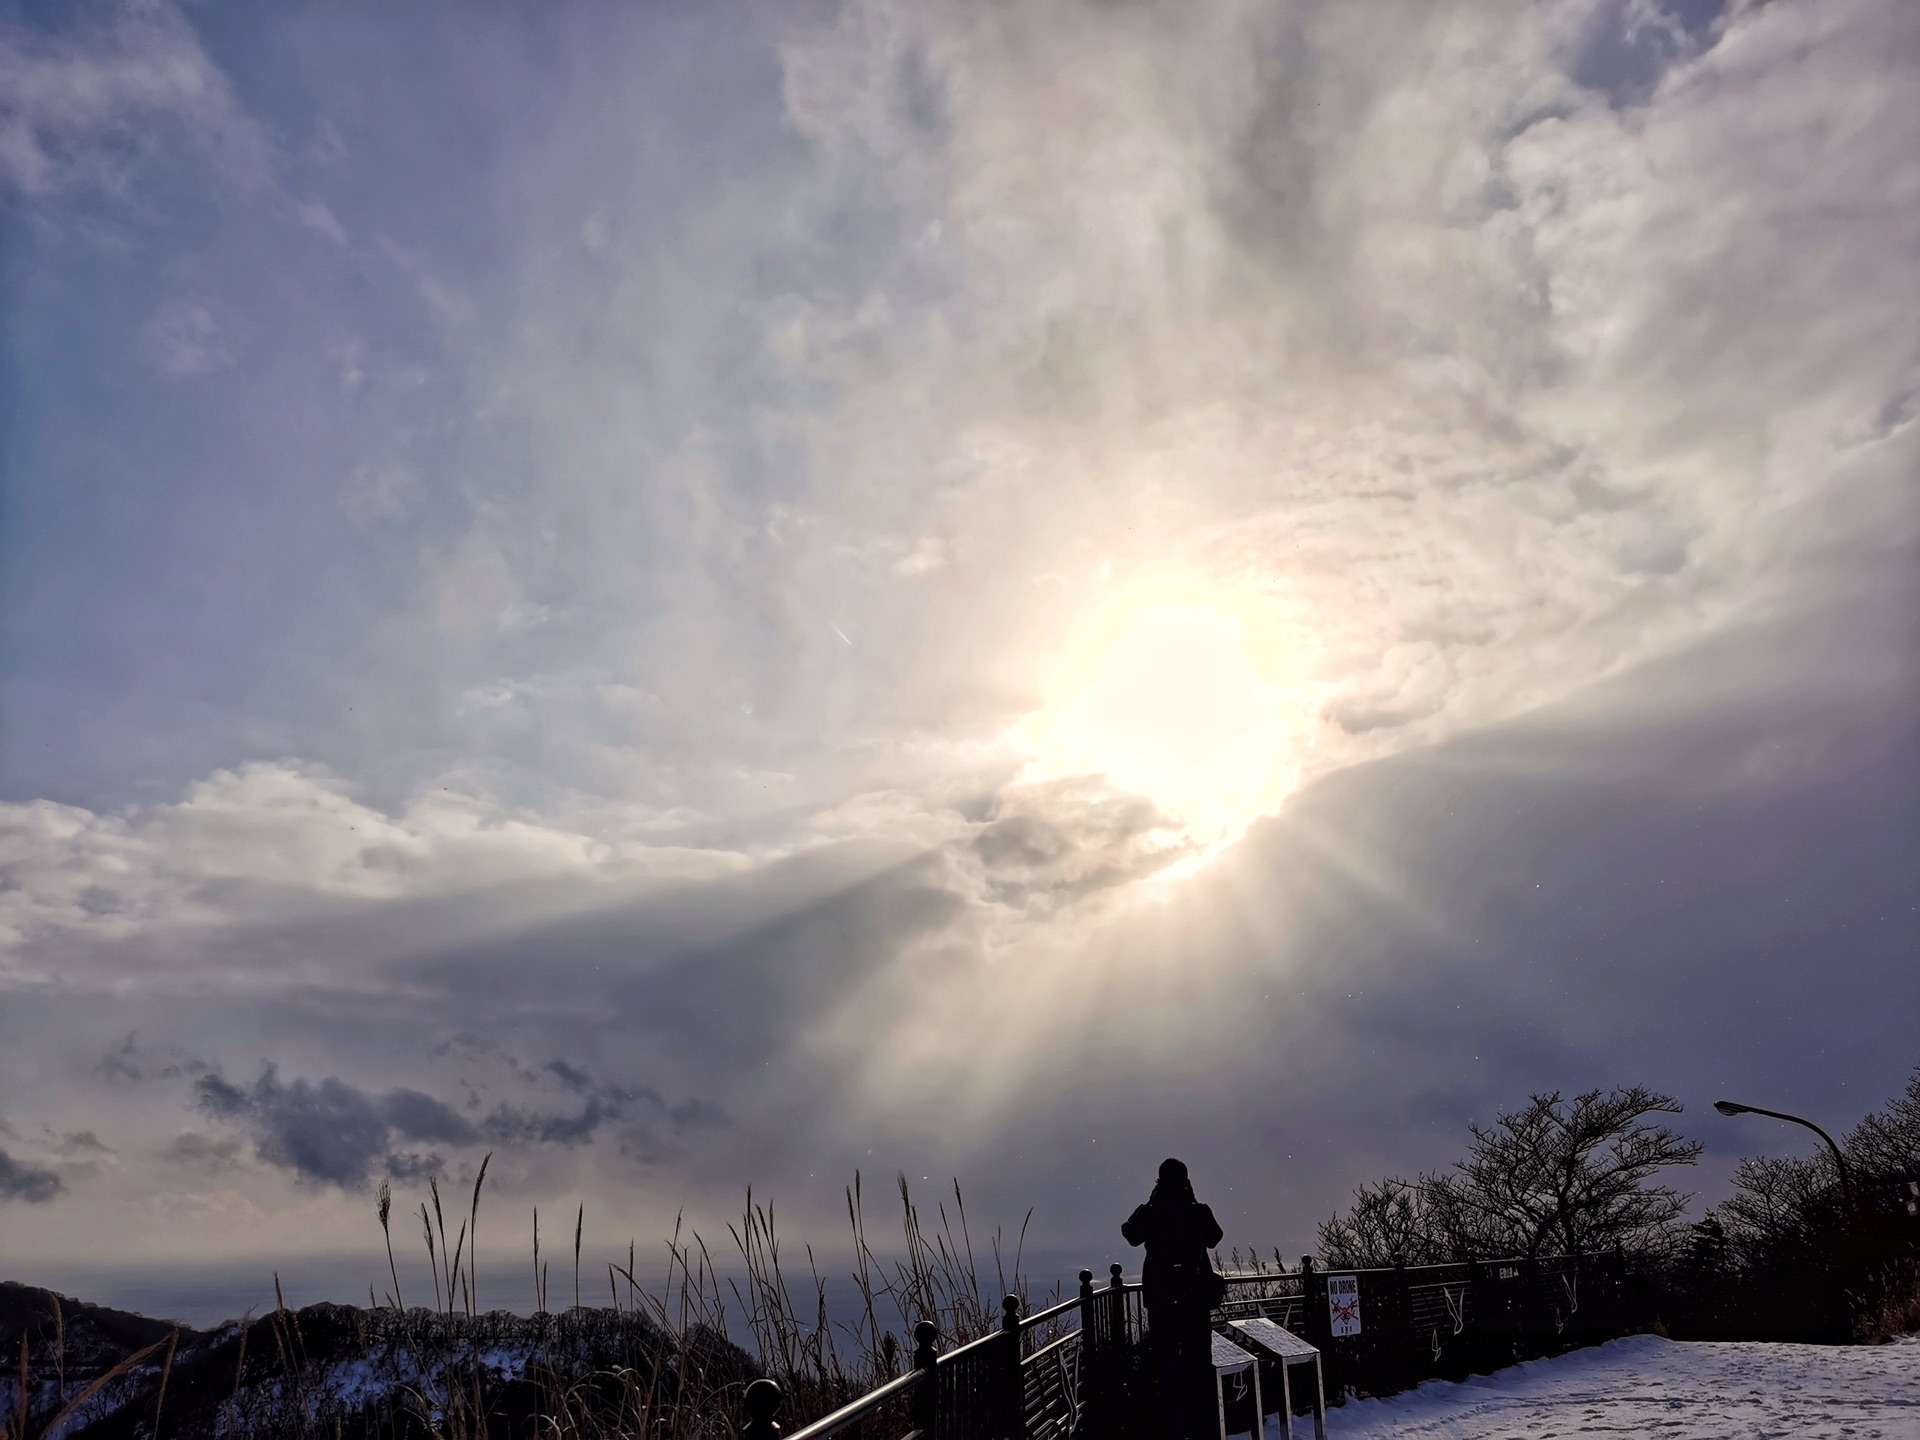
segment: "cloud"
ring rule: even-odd
[[[379,1105],[381,1115],[396,1134],[406,1140],[472,1145],[480,1136],[474,1126],[443,1102],[418,1091],[407,1089],[397,1089],[386,1093]]]
[[[0,1151],[0,1200],[21,1200],[31,1204],[48,1202],[65,1188],[60,1178],[54,1171],[34,1167],[16,1160],[4,1151]]]
[[[41,315],[48,336],[115,314],[152,315],[127,395],[22,472],[51,514],[153,516],[137,547],[90,531],[46,567],[93,576],[102,553],[147,555],[116,611],[64,580],[63,690],[33,658],[9,697],[49,718],[18,750],[27,800],[0,807],[0,981],[44,1015],[100,1014],[101,1085],[132,1107],[151,1078],[188,1079],[226,1157],[244,1136],[277,1184],[433,1174],[477,1147],[568,1147],[568,1166],[670,1165],[683,1182],[802,1174],[876,1146],[952,1156],[1069,1195],[1094,1122],[1161,1134],[1231,1114],[1221,1167],[1317,1147],[1316,1167],[1540,1081],[1669,1062],[1633,1037],[1690,1022],[1776,1054],[1778,1035],[1680,992],[1739,933],[1789,991],[1792,967],[1715,897],[1787,894],[1793,871],[1742,805],[1851,835],[1841,808],[1780,800],[1806,774],[1859,800],[1824,749],[1850,736],[1832,673],[1809,652],[1719,646],[1826,613],[1834,650],[1888,669],[1912,646],[1825,605],[1861,576],[1912,565],[1919,124],[1913,7],[1592,0],[1573,4],[979,5],[855,0],[824,15],[607,14],[530,55],[517,30],[478,20],[461,65],[379,83],[405,19],[338,15],[313,55],[329,114],[250,75],[227,85],[171,9],[117,10],[96,27],[0,36],[0,79],[19,78],[0,170],[46,216],[150,176],[157,219],[119,275],[156,293]],[[1298,707],[1273,743],[1302,788],[1209,869],[1161,801],[1089,774],[1036,776],[1020,736],[1088,620],[1165,576],[1258,594],[1283,639]],[[1741,731],[1617,792],[1588,775],[1671,733],[1631,717],[1647,693],[1749,705],[1743,665],[1835,706],[1806,736]],[[160,140],[244,175],[310,164],[316,199],[229,222]],[[194,1061],[237,1033],[294,1034],[310,1078],[237,1081]],[[1893,935],[1905,892],[1861,857],[1857,895],[1813,848],[1796,861]],[[135,505],[70,506],[67,476],[149,472],[171,480]],[[62,1104],[53,1041],[9,1033],[0,1061]],[[45,344],[50,375],[99,372],[100,354]],[[1663,910],[1661,866],[1701,881],[1684,915]],[[1585,695],[1600,709],[1565,745],[1540,739]],[[36,262],[78,296],[93,276],[49,249]],[[1609,975],[1676,1001],[1636,1019]],[[253,133],[315,138],[304,160],[269,154]],[[1713,847],[1686,842],[1702,804],[1724,824]],[[454,1041],[510,1033],[518,1058]]]
[[[1616,108],[1647,103],[1667,73],[1715,44],[1729,8],[1723,0],[1587,0],[1561,10],[1569,34],[1561,52],[1568,74],[1575,82],[1603,93]]]
[[[245,331],[240,321],[217,302],[181,299],[167,303],[150,321],[145,334],[150,358],[161,374],[171,379],[187,379],[208,374],[234,364],[240,354]]]
[[[1182,834],[1178,823],[1158,813],[1152,803],[1090,778],[1010,787],[996,795],[982,824],[953,852],[962,870],[971,870],[980,900],[1036,916],[1050,915],[1092,895],[1128,885],[1193,857],[1198,849]]]
[[[446,1172],[446,1161],[437,1153],[404,1152],[391,1154],[387,1158],[385,1168],[388,1175],[394,1179],[406,1182],[416,1182],[437,1178]]]
[[[258,762],[209,777],[178,803],[108,815],[46,801],[0,804],[0,864],[11,882],[0,890],[0,956],[31,970],[35,947],[94,937],[104,940],[208,926],[328,905],[455,893],[518,880],[604,877],[633,883],[659,867],[689,875],[735,868],[740,857],[670,844],[650,846],[630,828],[648,818],[623,806],[612,830],[597,822],[598,835],[504,812],[486,798],[438,786],[393,816],[355,801],[341,782],[312,767]]]
[[[420,498],[422,487],[417,477],[403,467],[393,464],[375,466],[362,463],[354,470],[342,494],[342,507],[356,526],[366,529],[380,524],[403,521]],[[357,373],[349,359],[347,374],[350,381]]]
[[[485,1117],[482,1128],[488,1138],[505,1144],[576,1144],[589,1140],[605,1122],[619,1116],[624,1105],[617,1099],[605,1099],[597,1095],[589,1098],[577,1114],[538,1113],[506,1105],[498,1106]]]
[[[367,1094],[331,1076],[315,1084],[302,1078],[284,1085],[273,1066],[267,1066],[251,1090],[234,1085],[217,1074],[202,1076],[193,1084],[197,1105],[210,1117],[245,1124],[254,1133],[260,1159],[295,1171],[306,1178],[346,1186],[363,1184],[375,1162],[387,1152],[390,1129]]]
[[[202,1074],[212,1067],[207,1062],[173,1046],[163,1046],[157,1049],[141,1041],[138,1030],[129,1030],[123,1038],[103,1053],[95,1068],[101,1074],[113,1079],[138,1082],[151,1077],[172,1078]]]
[[[224,74],[208,58],[189,24],[172,4],[152,0],[104,6],[98,20],[83,20],[52,36],[20,26],[0,26],[0,88],[9,98],[0,117],[0,179],[33,196],[84,186],[119,189],[136,158],[152,150],[157,134],[170,130],[186,136],[231,178],[250,184],[265,180],[270,167],[269,145],[237,100]]]
[[[273,881],[384,900],[495,880],[512,867],[504,832],[455,848],[434,805],[524,826],[520,865],[595,868],[596,844],[666,857],[668,832],[732,857],[793,847],[805,825],[861,812],[862,797],[916,796],[924,819],[956,776],[990,794],[1021,768],[1017,724],[1041,702],[1063,635],[1157,569],[1259,588],[1282,615],[1298,667],[1301,725],[1275,742],[1303,779],[1498,723],[1780,604],[1828,507],[1848,435],[1867,435],[1917,383],[1894,297],[1920,277],[1899,223],[1854,224],[1860,203],[1904,204],[1873,177],[1899,171],[1912,105],[1886,64],[1907,33],[1886,8],[1620,3],[1435,9],[1409,27],[1366,5],[1163,12],[1063,4],[1013,12],[871,3],[778,32],[778,85],[716,137],[737,184],[647,170],[679,207],[668,235],[628,211],[635,179],[580,137],[646,101],[629,79],[628,30],[576,56],[568,102],[516,140],[516,221],[497,221],[521,281],[500,294],[462,276],[476,303],[437,375],[523,446],[535,487],[476,462],[457,505],[433,477],[458,466],[398,429],[327,482],[361,528],[436,518],[396,571],[404,592],[363,653],[364,770],[387,772],[379,805],[316,765],[238,762],[195,785],[177,818],[199,832],[225,794],[338,849]],[[278,839],[185,873],[152,904],[217,911],[199,880],[285,851]],[[129,887],[89,875],[56,908],[102,908],[101,930],[144,923]],[[104,814],[63,814],[102,849],[160,834],[171,808],[150,806],[110,835]],[[468,425],[473,406],[421,396],[421,432]],[[1854,95],[1858,122],[1835,140],[1820,97]],[[547,265],[563,235],[572,255],[591,221],[593,267]],[[340,745],[340,735],[294,722],[288,752]],[[1835,254],[1852,287],[1794,259]],[[307,816],[267,791],[306,789]],[[862,236],[823,252],[813,235]]]
[[[218,1173],[235,1169],[242,1163],[244,1142],[238,1136],[214,1136],[202,1132],[191,1131],[179,1134],[163,1149],[162,1156],[165,1161],[199,1173]]]
[[[350,1189],[365,1183],[376,1171],[404,1179],[442,1172],[443,1157],[399,1148],[402,1142],[472,1147],[580,1146],[617,1123],[623,1126],[622,1145],[657,1159],[674,1151],[659,1136],[660,1122],[673,1137],[725,1126],[725,1113],[709,1102],[691,1098],[671,1106],[655,1091],[602,1083],[560,1060],[543,1067],[586,1096],[578,1111],[553,1111],[502,1099],[471,1120],[445,1102],[417,1089],[402,1087],[375,1094],[337,1078],[282,1080],[276,1065],[266,1063],[252,1086],[238,1085],[216,1072],[199,1076],[192,1085],[195,1106],[212,1119],[242,1128],[254,1138],[258,1159],[312,1181]],[[191,1134],[176,1140],[168,1153],[174,1158],[203,1153],[229,1158],[227,1143]]]
[[[447,746],[514,789],[642,796],[652,811],[764,846],[864,795],[927,794],[958,770],[989,791],[1021,766],[1014,727],[1041,702],[1063,635],[1138,579],[1161,569],[1258,588],[1282,614],[1297,661],[1302,724],[1276,741],[1304,778],[1501,722],[1779,604],[1844,460],[1835,438],[1913,390],[1912,355],[1887,299],[1920,273],[1892,227],[1848,220],[1903,149],[1911,109],[1879,56],[1899,50],[1901,22],[1875,6],[1711,8],[1638,3],[1436,9],[1410,27],[1367,5],[1162,11],[1061,5],[1010,13],[866,3],[780,37],[782,151],[757,150],[759,111],[736,116],[738,185],[718,194],[674,174],[679,240],[662,238],[613,200],[580,136],[629,86],[612,60],[578,57],[574,100],[520,138],[527,221],[501,242],[537,258],[595,236],[589,269],[530,260],[491,343],[452,364],[544,479],[531,489],[479,470],[458,524],[421,548],[412,592],[381,629],[395,695],[428,660],[458,696]],[[434,508],[428,469],[382,455],[350,487],[357,516]],[[1840,164],[1818,163],[1825,123],[1796,96],[1861,96]],[[1808,253],[1848,254],[1867,299],[1793,263]],[[661,411],[664,394],[725,398],[726,426],[694,400]],[[1815,75],[1786,58],[1817,44]],[[820,233],[863,237],[823,252]]]

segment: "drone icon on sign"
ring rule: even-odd
[[[1360,1302],[1357,1276],[1349,1274],[1328,1276],[1328,1299],[1331,1335],[1341,1338],[1356,1336],[1361,1333]]]

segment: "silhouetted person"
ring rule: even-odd
[[[1171,1157],[1159,1166],[1158,1180],[1147,1202],[1137,1207],[1121,1229],[1130,1245],[1144,1246],[1143,1285],[1156,1370],[1163,1432],[1170,1440],[1202,1440],[1218,1430],[1211,1355],[1210,1309],[1219,1299],[1208,1251],[1219,1243],[1223,1233],[1209,1206],[1197,1200],[1184,1163]]]

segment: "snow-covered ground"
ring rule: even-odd
[[[1920,1337],[1872,1347],[1831,1347],[1789,1344],[1674,1342],[1654,1336],[1637,1336],[1455,1383],[1436,1381],[1390,1399],[1353,1401],[1328,1413],[1328,1440],[1405,1440],[1410,1437],[1456,1440],[1533,1440],[1590,1435],[1659,1437],[1663,1440],[1810,1440],[1814,1437],[1853,1437],[1857,1440],[1920,1440]],[[1311,1421],[1296,1421],[1295,1435],[1312,1435]],[[1267,1440],[1278,1440],[1278,1424],[1270,1421]]]

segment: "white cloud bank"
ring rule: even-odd
[[[445,789],[423,795],[392,816],[353,800],[337,780],[287,764],[254,763],[197,784],[182,801],[112,817],[46,801],[0,806],[0,870],[12,881],[0,894],[0,948],[16,957],[31,951],[42,960],[10,971],[10,981],[57,982],[61,939],[107,942],[192,927],[297,918],[332,906],[454,895],[519,882],[580,878],[633,887],[709,878],[735,870],[744,857],[643,842],[631,836],[596,836],[504,813],[481,798]]]
[[[759,266],[731,435],[702,420],[665,454],[640,428],[655,368],[610,360],[603,342],[658,326],[661,241],[626,239],[603,211],[534,206],[522,307],[472,359],[470,386],[523,429],[538,485],[477,506],[463,532],[424,550],[415,601],[375,636],[375,660],[404,691],[425,662],[441,677],[443,745],[423,753],[383,815],[291,767],[244,766],[130,822],[41,805],[13,812],[17,924],[125,925],[192,906],[195,887],[215,877],[383,898],[603,864],[606,827],[679,828],[697,849],[785,849],[864,814],[884,831],[951,837],[956,796],[994,791],[1021,765],[1020,730],[1074,626],[1141,579],[1167,574],[1264,595],[1290,645],[1301,723],[1276,743],[1301,778],[1502,721],[1816,588],[1821,556],[1906,519],[1918,364],[1905,297],[1920,292],[1911,15],[1881,3],[1732,7],[1717,20],[1642,6],[1467,6],[1406,13],[1353,5],[992,8],[864,3],[783,44],[783,112],[807,154],[760,207],[736,195],[692,212],[678,262],[714,286],[726,264]],[[179,49],[191,32],[143,9],[96,58],[14,45],[31,95],[92,94],[91,126],[174,92],[58,78],[172,53],[120,34],[143,25]],[[175,108],[209,134],[240,124],[205,58],[174,63]],[[551,201],[542,163],[602,97],[590,85],[526,142],[526,196]],[[553,225],[595,240],[563,269],[533,258]],[[29,137],[68,123],[51,99],[14,122]],[[592,336],[579,336],[581,294],[612,279]],[[707,231],[725,224],[739,260],[706,261]],[[598,191],[620,183],[617,164],[589,144]],[[125,907],[96,915],[77,897],[125,890]],[[479,773],[501,808],[459,800]],[[865,234],[843,254],[815,230]]]

